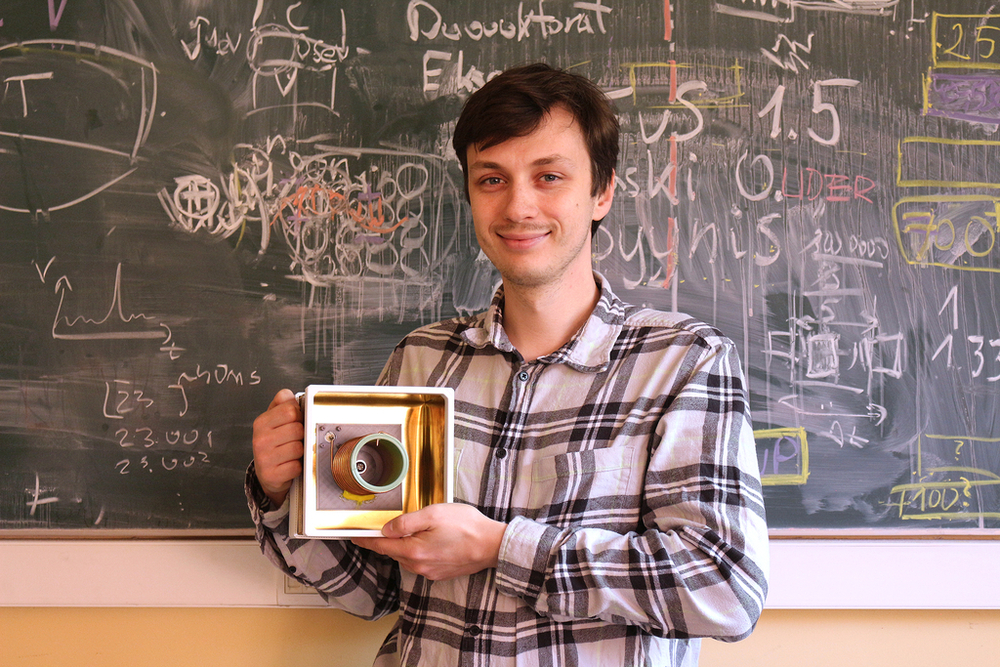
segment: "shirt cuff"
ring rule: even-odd
[[[517,516],[508,525],[501,544],[498,560],[496,583],[498,588],[502,593],[521,598],[534,603],[543,592],[542,588],[552,547],[560,533],[560,529]]]
[[[248,467],[245,479],[245,492],[252,515],[256,521],[271,529],[275,528],[289,515],[290,503],[288,496],[280,507],[275,507],[270,499],[263,490],[256,475],[253,462]]]

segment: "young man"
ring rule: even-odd
[[[478,242],[502,275],[502,284],[487,312],[423,327],[407,336],[393,352],[378,382],[389,385],[449,386],[455,389],[456,503],[433,505],[391,521],[380,537],[338,541],[289,539],[286,496],[292,479],[301,474],[303,419],[291,391],[282,390],[254,425],[254,465],[248,475],[248,495],[264,553],[287,572],[318,589],[334,605],[368,619],[399,611],[399,620],[382,647],[376,665],[695,665],[702,636],[734,641],[751,633],[764,604],[768,558],[766,527],[746,387],[733,344],[712,328],[682,315],[639,308],[621,302],[591,265],[591,229],[611,208],[618,143],[618,123],[609,101],[586,78],[533,64],[498,75],[470,98],[455,129],[454,146],[462,164]]]

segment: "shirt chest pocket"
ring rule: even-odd
[[[634,529],[638,521],[643,475],[637,460],[638,445],[630,445],[560,454],[535,460],[530,466],[529,481],[524,510],[528,517],[554,525],[566,526],[571,525],[602,527],[623,532]]]

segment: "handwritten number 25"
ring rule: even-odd
[[[989,60],[994,54],[996,47],[996,39],[983,36],[983,32],[987,30],[995,30],[1000,31],[999,27],[986,25],[984,26],[978,26],[975,31],[976,35],[975,42],[979,49],[978,55],[981,60]],[[944,49],[942,53],[963,60],[971,60],[972,56],[958,52],[958,47],[962,44],[964,37],[964,29],[961,23],[956,23],[952,25],[952,30],[955,35],[955,42],[951,47]],[[984,44],[987,50],[984,54],[983,50]]]

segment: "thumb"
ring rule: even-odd
[[[406,513],[384,524],[381,532],[384,537],[401,538],[426,530],[430,527],[424,508],[410,513]]]
[[[272,400],[269,406],[269,409],[286,402],[295,401],[296,399],[295,394],[290,389],[284,388],[279,390]]]

